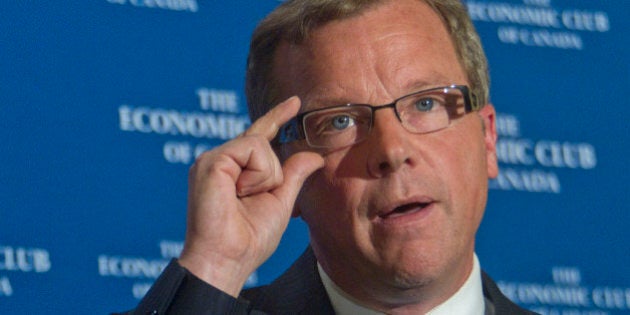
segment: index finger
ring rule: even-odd
[[[260,135],[271,141],[276,135],[280,127],[283,125],[296,115],[300,108],[301,101],[297,96],[293,96],[277,105],[264,115],[257,120],[242,134],[248,136],[255,135]]]

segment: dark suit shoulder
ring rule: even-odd
[[[317,270],[316,260],[310,247],[295,261],[293,265],[271,284],[244,290],[240,295],[251,303],[252,308],[271,314],[334,314],[334,313],[327,294],[323,286]]]

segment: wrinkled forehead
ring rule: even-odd
[[[303,110],[348,103],[368,103],[377,104],[391,101],[396,98],[423,88],[454,83],[465,84],[465,77],[458,61],[452,41],[442,21],[432,8],[417,0],[403,0],[377,6],[350,18],[330,22],[312,31],[306,40],[300,44],[284,42],[277,49],[274,62],[274,76],[281,90],[282,98],[299,95],[303,102]]]

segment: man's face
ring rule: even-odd
[[[326,166],[311,176],[304,186],[296,203],[296,210],[308,224],[316,256],[326,271],[339,286],[356,297],[391,294],[394,299],[405,298],[398,291],[441,283],[449,284],[442,291],[454,290],[463,283],[471,269],[475,235],[485,208],[487,193],[487,178],[496,176],[494,110],[489,104],[478,113],[469,114],[457,120],[448,128],[428,134],[413,134],[404,129],[391,109],[376,111],[372,133],[363,142],[331,152],[323,152]],[[304,45],[283,44],[277,51],[274,74],[287,97],[296,94],[302,99],[302,111],[348,103],[386,104],[401,96],[431,87],[468,83],[448,34],[439,17],[427,5],[415,0],[397,0],[374,8],[356,17],[330,23],[316,30]],[[305,142],[290,144],[289,151],[306,150]]]

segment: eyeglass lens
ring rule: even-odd
[[[306,114],[303,118],[304,131],[308,144],[313,147],[337,148],[354,144],[366,138],[371,130],[374,111],[388,107],[394,107],[397,114],[403,126],[412,133],[426,133],[436,131],[448,127],[453,119],[465,114],[464,93],[456,87],[445,87],[427,90],[415,93],[402,97],[392,104],[377,106],[358,104],[350,104],[317,110]]]

